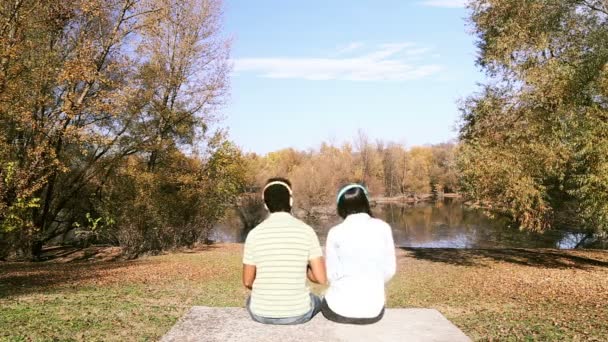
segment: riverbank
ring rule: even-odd
[[[430,194],[403,195],[391,197],[373,197],[371,200],[372,203],[377,204],[399,204],[404,203],[411,204],[420,202],[431,201],[437,199],[441,199],[448,198],[457,199],[462,198],[462,195],[457,193],[442,193],[437,195],[428,193]]]
[[[95,255],[77,254],[85,259],[117,261],[72,261],[64,259],[40,263],[0,263],[0,336],[1,340],[157,340],[193,305],[220,306],[242,306],[247,294],[240,283],[242,244],[223,244],[129,261],[121,261],[116,251],[102,254],[103,258],[97,259]],[[476,249],[468,250],[446,249],[398,249],[398,273],[388,286],[387,299],[388,307],[420,307],[437,309],[475,340],[602,340],[608,327],[608,251],[566,251],[546,249]]]
[[[408,205],[406,206],[446,199],[448,198],[457,200],[462,198],[462,195],[457,193],[444,193],[437,196],[433,194],[426,194],[404,195],[389,197],[374,197],[370,198],[370,203],[372,207],[388,205]],[[333,203],[329,203],[324,205],[319,205],[308,208],[295,207],[293,210],[294,215],[300,219],[315,218],[324,221],[331,220],[332,216],[336,216],[336,205]]]

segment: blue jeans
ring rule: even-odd
[[[306,313],[300,316],[283,318],[272,318],[259,316],[255,314],[251,311],[250,305],[251,297],[247,299],[246,307],[250,315],[254,321],[265,324],[278,325],[295,325],[305,323],[311,320],[316,314],[320,312],[322,302],[321,298],[311,293],[310,292],[311,305],[311,309]]]

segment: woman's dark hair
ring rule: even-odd
[[[267,180],[266,185],[275,182],[281,182],[287,184],[289,187],[289,189],[282,184],[274,184],[269,186],[264,190],[263,195],[264,201],[270,213],[279,212],[291,212],[291,182],[284,178],[280,178],[271,178]]]
[[[369,201],[365,192],[362,188],[357,187],[348,190],[338,199],[338,203],[337,207],[338,215],[344,219],[348,216],[353,214],[364,213],[373,216],[371,212]]]

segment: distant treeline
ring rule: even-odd
[[[286,149],[270,153],[264,156],[253,154],[247,156],[249,175],[249,182],[254,190],[264,183],[265,178],[275,175],[287,177],[293,182],[297,205],[305,209],[333,203],[338,189],[349,182],[361,182],[369,188],[372,196],[381,197],[409,196],[413,197],[433,193],[449,193],[458,191],[458,175],[456,162],[457,144],[447,143],[430,146],[420,146],[408,148],[401,144],[378,140],[373,143],[362,130],[352,143],[347,143],[339,146],[323,143],[318,149],[305,151]]]

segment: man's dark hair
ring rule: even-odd
[[[371,212],[369,201],[365,192],[362,188],[357,187],[348,190],[339,198],[337,207],[338,215],[344,219],[348,216],[353,214],[364,213],[373,216]]]
[[[280,182],[284,183],[288,185],[290,189],[281,184],[275,184],[271,185],[265,189],[263,195],[265,203],[270,213],[279,212],[290,212],[292,208],[290,203],[292,194],[291,196],[290,190],[292,185],[290,181],[284,178],[276,177],[267,179],[266,186],[271,183],[276,182]]]

